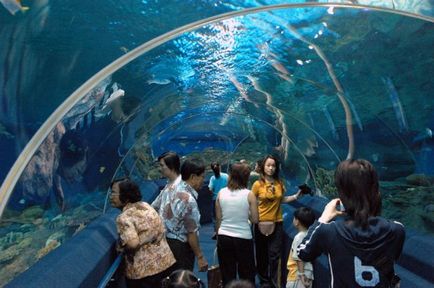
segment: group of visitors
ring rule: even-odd
[[[120,235],[119,249],[125,253],[125,266],[127,287],[161,287],[163,279],[179,274],[185,270],[193,271],[195,257],[200,271],[207,271],[208,264],[200,247],[198,236],[198,231],[200,227],[200,215],[197,203],[198,191],[204,182],[205,166],[201,161],[193,159],[184,161],[181,166],[180,157],[175,152],[167,152],[158,157],[160,171],[163,177],[167,178],[168,182],[151,205],[141,201],[141,195],[138,187],[134,182],[127,178],[113,181],[111,187],[112,191],[110,199],[113,206],[122,209],[122,213],[116,219],[117,228]]]
[[[287,264],[288,269],[287,288],[298,287],[312,287],[314,277],[312,261],[322,254],[328,255],[331,275],[330,287],[391,287],[399,279],[394,272],[394,263],[401,253],[405,236],[402,224],[381,218],[381,200],[377,175],[372,165],[367,160],[347,160],[340,163],[336,170],[335,180],[339,198],[330,200],[318,221],[310,207],[300,207],[294,213],[293,224],[298,232],[292,243]],[[158,158],[161,174],[169,181],[151,205],[141,201],[140,192],[136,184],[128,179],[123,179],[112,182],[111,204],[123,210],[116,221],[120,237],[119,249],[125,253],[125,268],[128,287],[202,287],[202,282],[192,273],[196,257],[199,271],[206,271],[209,265],[201,249],[198,238],[200,216],[197,203],[198,191],[204,183],[205,165],[199,160],[185,160],[181,165],[179,156],[173,152],[166,152]],[[280,163],[276,157],[268,155],[257,164],[258,180],[248,184],[251,173],[249,165],[242,162],[232,163],[227,174],[222,172],[219,163],[211,163],[214,174],[210,180],[209,187],[212,192],[215,209],[217,252],[224,287],[254,287],[257,275],[261,287],[280,287],[278,272],[283,240],[283,221],[281,204],[295,201],[307,192],[302,186],[295,194],[287,196],[284,182],[279,176]]]

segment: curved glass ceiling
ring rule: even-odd
[[[206,163],[217,160],[225,164],[242,159],[253,163],[265,154],[274,153],[281,157],[283,174],[289,191],[302,181],[314,186],[318,197],[335,197],[331,176],[337,163],[349,155],[370,160],[376,167],[381,177],[385,216],[396,219],[419,231],[434,233],[432,216],[434,172],[432,147],[433,111],[433,70],[434,24],[426,19],[362,7],[314,6],[310,4],[303,7],[270,7],[229,14],[181,28],[129,52],[84,84],[55,111],[31,141],[0,190],[4,212],[1,219],[0,240],[2,251],[8,251],[0,259],[1,283],[6,282],[79,231],[106,208],[107,187],[113,177],[129,175],[143,186],[161,177],[152,161],[163,151],[174,150],[187,157],[195,155],[203,158]],[[15,136],[1,126],[3,135]],[[63,79],[67,83],[69,73],[64,69]],[[10,75],[3,70],[3,78]]]

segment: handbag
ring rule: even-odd
[[[267,236],[271,235],[274,231],[275,227],[275,222],[273,221],[263,221],[258,223],[258,228],[261,234]]]
[[[217,246],[214,251],[213,264],[208,268],[207,272],[208,284],[208,288],[223,288],[221,273],[220,268],[218,263],[217,265]]]

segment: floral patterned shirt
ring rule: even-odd
[[[180,181],[176,184],[170,184],[166,185],[159,195],[151,205],[156,209],[163,220],[166,227],[166,238],[175,239],[183,242],[187,242],[187,234],[189,233],[198,231],[200,227],[200,214],[196,200],[198,196],[197,192],[188,184],[184,181]]]
[[[129,241],[138,237],[140,242],[139,246],[134,252],[124,249],[125,255],[126,277],[130,279],[139,279],[159,273],[173,265],[176,261],[167,243],[165,236],[165,231],[163,223],[157,212],[147,203],[143,202],[137,202],[135,203],[129,203],[124,207],[122,213],[116,218],[117,229],[120,235],[121,245],[124,246]]]

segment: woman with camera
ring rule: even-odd
[[[295,195],[284,196],[285,192],[284,184],[279,175],[280,168],[278,159],[272,155],[268,155],[263,160],[260,172],[261,176],[259,180],[255,181],[252,187],[252,192],[256,197],[258,202],[259,222],[255,227],[255,241],[257,270],[259,277],[261,287],[278,287],[278,277],[277,273],[278,269],[278,262],[281,252],[283,237],[283,222],[281,204],[295,201],[303,194],[300,188]]]
[[[312,261],[323,253],[328,256],[331,276],[331,282],[330,287],[398,287],[399,279],[394,272],[394,263],[401,254],[405,238],[405,230],[401,223],[385,219],[380,217],[381,209],[381,198],[377,173],[371,163],[365,160],[345,160],[338,165],[335,174],[335,182],[338,192],[339,198],[331,200],[325,207],[321,216],[309,229],[307,235],[297,249],[299,258],[303,261]],[[343,216],[340,220],[333,220],[338,216]]]

